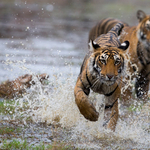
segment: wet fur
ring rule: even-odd
[[[95,106],[91,103],[88,97],[90,92],[90,89],[97,93],[105,95],[105,109],[110,108],[111,110],[111,114],[108,119],[109,121],[107,125],[108,128],[114,131],[117,123],[118,117],[118,97],[119,99],[121,93],[122,77],[122,73],[124,69],[124,58],[125,53],[123,50],[123,48],[127,49],[129,45],[125,43],[124,42],[125,47],[122,47],[121,43],[119,41],[117,36],[119,35],[118,28],[122,30],[122,24],[121,24],[115,28],[110,32],[97,38],[94,41],[94,45],[92,42],[89,50],[93,49],[93,51],[91,51],[86,55],[82,65],[81,68],[80,73],[77,80],[74,91],[75,99],[77,105],[82,115],[87,119],[91,121],[97,121],[99,116],[99,114],[96,110]]]
[[[97,35],[94,33],[97,32],[100,34],[104,34],[108,32],[113,26],[119,22],[122,22],[124,25],[124,27],[120,35],[120,41],[122,42],[126,40],[128,40],[130,43],[129,51],[128,51],[130,58],[131,65],[130,63],[129,66],[129,70],[131,74],[137,74],[136,78],[135,89],[137,97],[145,99],[146,98],[147,100],[148,96],[148,93],[150,77],[150,16],[145,14],[143,11],[139,10],[138,12],[137,10],[137,17],[139,21],[139,24],[136,26],[128,26],[128,24],[124,23],[123,22],[116,19],[112,19],[108,18],[101,21],[92,29],[89,35],[89,40],[95,38]],[[127,96],[129,101],[132,95],[131,88],[132,87],[128,87],[124,94],[126,96],[122,97],[125,100]],[[133,67],[132,64],[136,64],[137,67]]]

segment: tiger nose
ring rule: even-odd
[[[113,75],[107,75],[107,76],[109,79],[110,81],[113,77]]]

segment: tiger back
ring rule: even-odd
[[[97,121],[99,116],[99,114],[96,109],[95,107],[90,101],[88,97],[90,93],[90,89],[97,93],[105,95],[105,111],[109,109],[110,109],[111,113],[109,117],[107,118],[109,121],[107,125],[107,127],[114,131],[115,129],[118,118],[118,98],[120,97],[121,91],[121,80],[124,69],[125,50],[129,47],[129,42],[127,41],[121,44],[119,40],[118,41],[118,36],[123,27],[123,24],[119,23],[114,27],[106,34],[101,35],[97,37],[93,42],[91,39],[89,46],[90,51],[89,52],[85,57],[80,70],[80,73],[77,80],[74,90],[75,100],[81,114],[87,119],[91,121]]]
[[[108,32],[118,23],[122,23],[124,27],[128,26],[128,24],[122,21],[115,19],[109,18],[105,18],[107,19],[104,19],[99,22],[91,29],[89,33],[89,37],[88,42],[90,42],[90,40],[94,40],[102,34],[107,34],[107,32]]]

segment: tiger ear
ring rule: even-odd
[[[96,43],[94,41],[90,40],[89,45],[89,50],[92,52],[96,50],[98,48],[100,48],[100,46]]]
[[[124,50],[126,50],[129,46],[130,45],[129,41],[125,41],[117,48]]]
[[[137,13],[137,17],[139,20],[140,23],[146,16],[145,12],[141,11],[143,10],[138,10]]]

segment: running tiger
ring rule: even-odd
[[[137,13],[137,17],[139,21],[139,24],[136,26],[128,26],[128,24],[122,22],[124,25],[124,27],[120,35],[120,41],[122,42],[126,40],[128,40],[130,43],[129,51],[128,51],[130,58],[129,70],[131,74],[137,73],[135,87],[136,94],[138,98],[148,99],[148,95],[150,76],[150,15],[146,15],[142,10],[138,10]],[[116,19],[112,19],[108,18],[109,19],[105,19],[98,23],[97,26],[93,27],[89,35],[89,40],[93,40],[94,39],[99,35],[107,33],[114,25],[122,21],[120,21]],[[132,94],[131,91],[131,87],[129,87],[126,91],[125,96],[128,92],[128,96],[130,95],[129,100]],[[136,67],[132,64],[136,64],[137,67]],[[98,35],[97,34],[95,33],[98,33]]]
[[[81,114],[87,119],[91,121],[97,121],[99,116],[99,114],[94,106],[89,100],[88,96],[90,92],[90,89],[97,93],[106,95],[105,96],[105,110],[107,110],[111,109],[111,114],[108,121],[109,121],[107,128],[108,128],[114,131],[115,129],[118,118],[118,98],[120,97],[121,91],[121,86],[122,74],[124,70],[124,65],[125,51],[129,46],[129,42],[127,41],[121,44],[119,40],[118,41],[118,36],[123,28],[123,24],[119,23],[114,27],[106,34],[104,34],[98,37],[93,41],[90,41],[89,48],[90,49],[89,53],[85,56],[74,90],[75,100]]]

